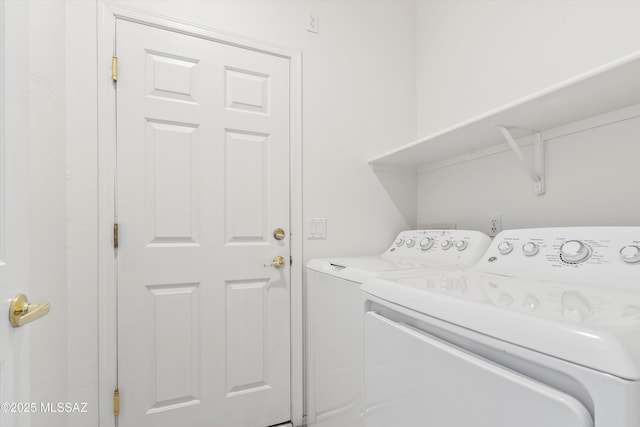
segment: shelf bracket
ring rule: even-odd
[[[508,127],[503,126],[496,126],[501,132],[534,184],[534,190],[537,195],[543,195],[545,192],[544,179],[545,175],[544,166],[544,142],[542,138],[541,133],[537,131],[533,131],[534,139],[534,158],[533,167],[527,162],[521,149],[511,134]]]

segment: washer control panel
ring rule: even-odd
[[[477,268],[482,271],[509,276],[545,280],[558,280],[581,283],[594,283],[600,285],[604,282],[626,283],[633,281],[637,282],[640,277],[640,227],[569,227],[565,228],[552,228],[509,230],[498,233],[483,259],[478,263]]]
[[[491,242],[490,238],[483,233],[469,230],[408,230],[399,233],[394,242],[383,255],[391,258],[417,260],[430,265],[466,267],[472,265],[481,258]]]

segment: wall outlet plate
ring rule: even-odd
[[[313,12],[309,11],[308,13],[307,11],[307,31],[315,33],[319,33],[319,15],[317,12]]]
[[[494,214],[489,216],[488,222],[489,230],[488,235],[491,237],[495,237],[498,233],[502,231],[502,223],[501,214]]]

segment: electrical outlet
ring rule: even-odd
[[[307,31],[315,33],[319,33],[319,14],[315,12],[310,12],[310,10],[307,14]]]
[[[498,233],[502,231],[502,223],[501,214],[494,214],[489,217],[489,236],[491,237],[495,237]]]

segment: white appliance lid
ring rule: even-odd
[[[320,259],[309,261],[308,267],[313,268],[320,263],[326,263],[345,268],[354,268],[368,271],[376,273],[381,273],[412,268],[413,269],[432,265],[427,262],[422,262],[415,260],[392,259],[382,255],[380,256],[347,257]]]
[[[317,259],[310,260],[307,264],[307,268],[316,271],[360,283],[369,278],[387,272],[400,271],[430,267],[430,264],[413,260],[405,260],[388,258],[382,255],[376,256],[348,257],[335,258]]]
[[[427,271],[417,271],[384,275],[366,280],[361,287],[362,291],[387,301],[468,329],[525,347],[535,351],[627,379],[640,380],[640,291],[637,286],[610,284],[607,288],[585,285],[520,279],[469,270],[432,269]]]

